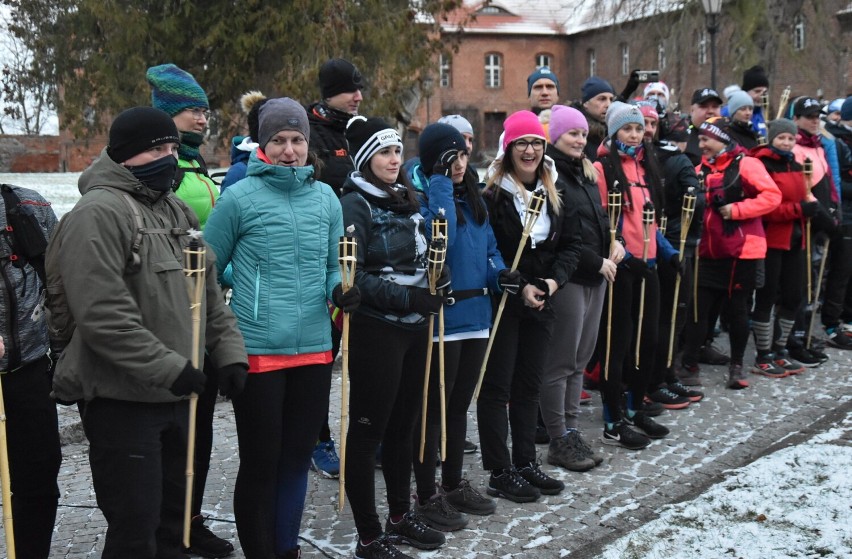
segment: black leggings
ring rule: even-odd
[[[685,330],[685,338],[683,360],[684,365],[696,365],[698,361],[698,353],[707,333],[708,323],[707,318],[713,306],[724,302],[729,312],[729,333],[731,352],[731,363],[742,364],[749,334],[748,319],[748,300],[750,292],[743,290],[736,290],[730,293],[723,289],[698,287],[698,321],[688,321]]]
[[[609,372],[605,374],[604,367],[606,360],[606,334],[609,299],[605,299],[603,306],[604,317],[601,322],[601,339],[598,345],[602,349],[600,386],[603,402],[604,421],[608,423],[618,422],[621,418],[621,405],[622,383],[626,384],[628,389],[628,409],[641,410],[648,383],[656,361],[656,350],[659,328],[659,282],[656,270],[645,280],[645,296],[643,314],[639,368],[635,364],[635,342],[642,287],[642,278],[632,273],[625,267],[620,267],[613,285],[613,302]]]
[[[412,463],[413,431],[420,409],[427,343],[426,328],[409,329],[375,318],[356,313],[351,316],[349,348],[350,395],[349,400],[349,421],[345,470],[345,488],[359,537],[366,541],[378,537],[382,532],[375,501],[375,467],[377,447],[382,444],[382,472],[385,480],[390,516],[406,514],[410,507],[410,483]]]
[[[487,337],[446,342],[445,348],[446,446],[446,456],[442,456],[442,485],[449,490],[455,489],[461,481],[465,438],[467,427],[467,413],[478,378],[487,343]],[[423,463],[419,459],[420,423],[416,425],[417,433],[413,439],[419,443],[414,446],[414,469],[418,497],[422,503],[436,493],[435,477],[440,438],[440,409],[438,345],[436,341],[433,349],[432,364],[430,376],[426,439]]]
[[[770,322],[772,307],[778,302],[777,317],[793,320],[802,303],[804,294],[804,253],[801,247],[797,246],[790,250],[768,249],[765,260],[765,282],[764,287],[756,291],[755,300],[755,306],[752,316],[753,320],[759,322]]]
[[[655,389],[664,383],[673,383],[678,380],[674,372],[674,362],[680,346],[681,335],[687,320],[692,320],[693,316],[692,307],[694,259],[688,256],[684,259],[684,272],[680,282],[676,315],[675,331],[672,352],[672,366],[666,367],[672,324],[671,316],[677,272],[669,266],[658,267],[658,275],[660,286],[660,302],[659,333],[656,356],[657,367],[652,371],[649,386]]]

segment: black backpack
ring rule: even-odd
[[[13,266],[23,268],[28,264],[35,270],[41,282],[42,290],[46,286],[45,263],[45,257],[48,241],[40,224],[32,208],[26,204],[22,204],[20,198],[9,184],[1,184],[0,188],[5,206],[7,227],[3,233],[7,238],[12,249],[12,253],[9,258]]]

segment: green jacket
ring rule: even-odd
[[[178,159],[179,173],[183,173],[183,177],[176,191],[177,197],[184,201],[194,211],[198,218],[202,231],[219,195],[218,189],[211,178],[204,171],[204,167],[194,160]]]
[[[69,312],[76,323],[76,329],[59,361],[54,379],[54,392],[58,398],[69,401],[99,397],[138,402],[168,402],[180,400],[168,390],[193,354],[193,327],[187,278],[184,274],[183,249],[190,241],[185,231],[198,225],[195,218],[185,205],[171,193],[164,194],[147,189],[124,167],[113,162],[104,152],[79,178],[79,190],[83,196],[72,210],[62,218],[51,239],[46,262],[49,291],[64,288]],[[225,303],[216,279],[215,257],[212,250],[207,250],[205,291],[201,307],[200,334],[201,344],[217,367],[238,363],[248,364],[244,346],[233,315]],[[139,267],[131,266],[136,229],[134,211],[122,193],[128,193],[141,214],[145,231],[138,251]]]

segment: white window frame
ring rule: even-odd
[[[535,67],[540,68],[546,66],[552,68],[552,55],[545,53],[536,54],[535,61]]]
[[[621,43],[621,74],[627,76],[630,72],[630,59],[629,44],[625,43]]]
[[[702,30],[699,39],[698,46],[697,61],[699,65],[703,65],[707,64],[708,38],[706,30]]]
[[[596,51],[593,49],[589,49],[588,51],[589,73],[589,77],[596,75]]]
[[[448,88],[452,86],[451,73],[451,59],[443,54],[439,54],[439,84],[441,88]]]
[[[805,23],[804,19],[800,14],[794,19],[793,34],[793,48],[797,51],[802,51],[805,47]]]
[[[484,67],[485,73],[485,87],[489,89],[497,89],[502,87],[502,54],[493,52],[485,54],[485,63]]]
[[[661,40],[658,45],[658,70],[664,70],[667,64],[666,51],[665,42]]]

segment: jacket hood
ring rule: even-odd
[[[78,189],[82,196],[95,187],[106,187],[124,191],[134,196],[148,199],[152,201],[159,199],[164,193],[150,189],[142,183],[124,166],[114,162],[109,156],[105,147],[98,157],[81,175],[78,180]]]
[[[259,159],[257,150],[254,150],[251,154],[249,159],[246,176],[258,177],[266,183],[276,188],[286,190],[296,188],[307,183],[313,183],[315,171],[313,166],[309,165],[301,167],[293,167],[269,164]]]
[[[374,198],[390,198],[390,195],[382,190],[373,185],[364,179],[359,171],[355,171],[349,175],[343,189],[343,193],[354,191],[366,194]]]
[[[233,136],[230,153],[231,165],[242,162],[247,163],[252,151],[259,146],[248,136]]]

